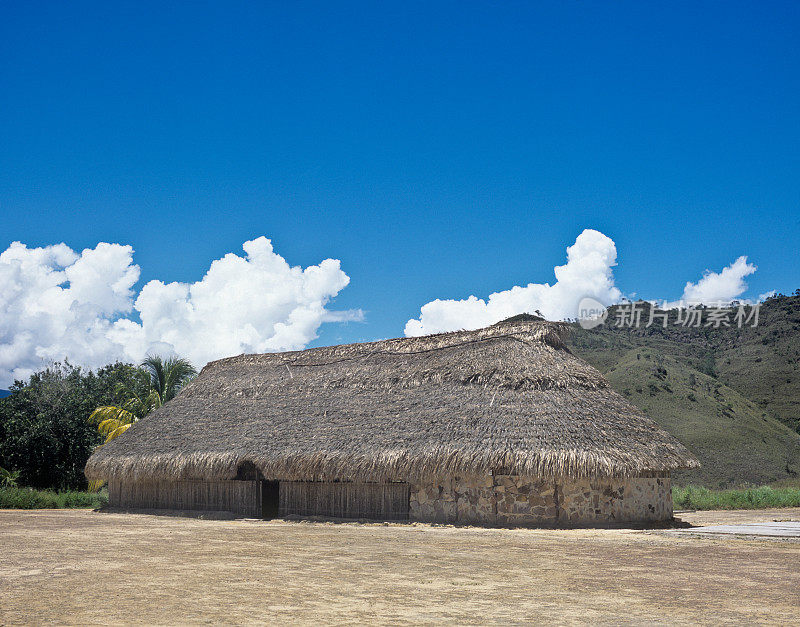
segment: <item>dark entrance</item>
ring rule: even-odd
[[[279,518],[279,481],[261,481],[261,517],[265,519]]]

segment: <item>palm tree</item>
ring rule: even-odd
[[[149,356],[140,364],[148,373],[150,377],[151,387],[156,393],[160,401],[158,406],[174,398],[183,386],[187,383],[198,373],[188,360],[172,356],[165,360],[158,356]]]
[[[98,430],[105,438],[105,443],[121,435],[133,424],[152,411],[175,397],[182,387],[196,375],[196,370],[187,359],[175,357],[163,358],[159,356],[149,356],[140,364],[150,379],[150,389],[148,395],[143,397],[126,392],[131,396],[120,405],[102,406],[94,410],[89,418],[90,422],[98,424]]]
[[[94,410],[89,418],[90,422],[98,424],[98,431],[105,437],[104,444],[120,436],[141,418],[175,397],[182,387],[196,375],[197,371],[188,360],[176,357],[170,357],[163,359],[159,356],[147,356],[140,366],[149,377],[150,389],[147,396],[140,396],[122,387],[116,388],[119,396],[126,394],[130,397],[120,405],[101,406]],[[89,484],[89,490],[98,491],[105,481],[94,481]]]

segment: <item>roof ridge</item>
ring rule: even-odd
[[[547,321],[542,319],[519,319],[512,318],[478,329],[453,331],[420,336],[392,338],[382,340],[315,347],[296,351],[281,351],[262,353],[247,353],[223,358],[209,362],[202,370],[212,369],[248,357],[267,357],[287,363],[291,359],[301,359],[303,355],[309,357],[315,354],[327,352],[334,353],[327,362],[316,364],[297,364],[306,366],[331,364],[354,360],[374,355],[406,355],[421,354],[496,339],[511,338],[522,341],[518,336],[526,335],[553,348],[571,353],[563,341],[568,329],[564,323]],[[417,343],[425,343],[441,342],[441,344],[424,347],[413,350],[392,350],[388,347],[395,345],[402,346]],[[359,354],[346,355],[336,358],[335,354],[344,350],[359,351]]]
[[[350,357],[345,357],[325,362],[299,364],[292,361],[284,361],[283,363],[297,367],[310,367],[331,365],[378,355],[383,355],[402,356],[420,354],[448,349],[473,344],[501,339],[511,339],[530,346],[532,344],[522,339],[516,334],[503,334],[501,335],[494,335],[461,342],[412,351],[397,351],[379,350],[357,354]],[[282,353],[276,353],[277,356]]]

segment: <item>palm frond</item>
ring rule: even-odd
[[[142,361],[141,365],[150,376],[151,387],[157,392],[163,400],[166,387],[166,376],[164,360],[159,355],[149,355]]]
[[[118,437],[127,431],[133,424],[120,424],[116,428],[109,432],[106,438],[106,443]]]
[[[104,480],[95,480],[88,482],[88,490],[91,492],[99,492],[105,484],[107,482]]]
[[[123,433],[134,423],[138,420],[138,416],[129,409],[117,406],[102,406],[94,410],[89,418],[90,422],[98,424],[98,432],[105,437],[105,443],[114,439]],[[130,402],[124,404],[130,407]]]
[[[149,373],[152,387],[157,393],[163,404],[175,397],[182,387],[192,379],[197,373],[193,365],[186,359],[172,356],[165,359],[156,355],[150,355],[140,364]]]
[[[108,420],[116,420],[124,424],[129,424],[134,422],[139,418],[136,414],[124,406],[102,406],[95,409],[89,417],[89,423],[99,424]]]
[[[116,419],[112,418],[105,420],[98,425],[98,432],[105,437],[105,441],[106,443],[114,439],[126,431],[133,423],[122,422]]]
[[[147,413],[154,410],[159,408],[163,404],[161,397],[155,390],[151,390],[147,398],[143,402],[147,408]]]
[[[98,426],[98,431],[101,435],[108,436],[112,432],[119,428],[121,425],[126,424],[117,419],[110,418],[101,422]]]

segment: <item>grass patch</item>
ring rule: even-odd
[[[75,491],[67,491],[59,492],[20,487],[1,487],[0,492],[0,509],[22,509],[75,508],[95,509],[107,505],[108,501],[107,491],[104,490],[98,493]]]
[[[704,510],[727,509],[752,509],[794,507],[800,507],[800,487],[774,487],[766,486],[743,489],[713,490],[707,488],[689,485],[685,487],[673,487],[672,492],[675,509],[691,509]]]

